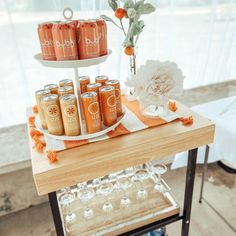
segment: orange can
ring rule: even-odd
[[[101,83],[103,87],[104,85],[105,87],[105,82],[108,81],[109,77],[108,79],[108,76],[102,75],[100,76],[96,76],[95,79],[96,83]]]
[[[87,92],[97,92],[98,93],[100,88],[102,87],[102,84],[100,83],[91,83],[87,85]]]
[[[45,96],[42,98],[42,104],[44,111],[46,122],[48,127],[48,131],[50,134],[57,135],[61,135],[64,133],[63,124],[59,102],[58,95],[54,94],[50,94]]]
[[[66,86],[58,88],[58,93],[59,97],[63,95],[70,94],[74,94],[73,88],[70,86]]]
[[[98,132],[102,129],[101,122],[99,106],[98,96],[96,92],[86,92],[81,95],[82,105],[83,105],[84,115],[86,123],[87,132],[89,133],[93,133]]]
[[[61,87],[68,86],[75,87],[73,85],[73,81],[70,79],[64,79],[59,81],[59,86]]]
[[[46,118],[45,120],[44,110],[42,104],[42,100],[43,96],[50,94],[50,90],[46,89],[42,89],[37,91],[36,90],[35,95],[37,104],[39,113],[39,116],[42,128],[47,129]]]
[[[53,94],[58,94],[58,85],[56,84],[48,84],[44,86],[44,89],[46,89],[50,90],[50,93]]]
[[[81,94],[82,94],[86,92],[87,92],[87,85],[90,84],[90,77],[88,76],[80,76],[78,80],[80,86],[80,90]]]
[[[70,136],[75,136],[80,134],[80,125],[78,109],[77,104],[77,100],[75,96],[76,95],[68,94],[66,95],[62,95],[60,98],[60,105],[63,122],[65,133],[65,135]]]
[[[105,20],[101,19],[96,19],[97,27],[98,25],[99,38],[100,52],[100,56],[108,55],[107,54],[107,26]]]
[[[105,126],[110,126],[116,123],[117,121],[116,102],[115,88],[112,86],[104,86],[99,89],[100,100],[103,118],[103,122]]]
[[[109,86],[113,86],[115,88],[116,102],[116,107],[117,115],[118,117],[122,115],[123,114],[122,109],[122,102],[121,97],[120,82],[117,80],[108,80],[107,82],[106,80],[106,85]]]

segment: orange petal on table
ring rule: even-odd
[[[181,117],[179,118],[183,125],[187,126],[188,125],[192,125],[193,123],[193,117],[191,116],[187,117]]]
[[[57,156],[57,152],[54,150],[51,150],[47,151],[47,156],[50,163],[54,163],[54,162],[58,161]]]
[[[29,116],[28,121],[29,125],[35,127],[35,116]]]
[[[35,136],[41,136],[44,134],[38,130],[37,130],[33,128],[31,128],[30,133],[31,138],[33,138]]]
[[[174,112],[177,110],[177,107],[175,102],[172,102],[170,100],[168,106],[171,111]]]
[[[38,113],[38,106],[36,105],[35,104],[32,108],[32,109],[34,113]]]
[[[41,153],[42,153],[45,146],[43,142],[37,142],[35,146],[37,151]]]

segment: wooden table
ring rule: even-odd
[[[213,143],[215,125],[207,119],[200,116],[194,113],[188,108],[177,102],[178,112],[181,116],[187,116],[192,115],[194,119],[193,125],[184,127],[180,121],[176,121],[158,127],[152,128],[106,140],[59,152],[58,154],[59,162],[52,165],[48,163],[47,159],[43,157],[32,149],[31,154],[33,174],[37,190],[39,195],[48,194],[52,210],[55,225],[58,236],[63,235],[62,225],[55,191],[68,186],[72,186],[78,183],[130,167],[148,162],[152,160],[157,160],[184,151],[189,150],[184,201],[183,213],[166,218],[138,228],[125,233],[124,235],[138,235],[163,226],[178,220],[182,220],[182,235],[188,236],[190,219],[193,189],[194,185],[195,172],[197,152],[197,147]]]

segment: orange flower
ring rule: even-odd
[[[30,133],[31,138],[33,138],[35,136],[41,136],[44,134],[38,130],[37,130],[33,128],[31,128]]]
[[[50,163],[54,163],[54,162],[58,161],[57,156],[57,152],[54,150],[51,150],[47,151],[47,156]]]
[[[29,116],[28,121],[29,125],[33,127],[35,127],[35,116]]]
[[[183,125],[187,126],[188,125],[192,125],[193,123],[193,117],[191,116],[187,117],[181,117],[179,118]]]
[[[127,19],[128,16],[126,11],[122,8],[117,8],[115,12],[115,16],[119,19],[123,19],[121,18],[126,17]]]
[[[41,141],[40,141],[35,144],[36,150],[40,153],[42,153],[44,148],[46,145],[46,143]]]
[[[36,105],[35,104],[32,108],[32,109],[34,113],[38,113],[38,106]]]
[[[169,109],[173,112],[175,112],[177,109],[176,103],[174,102],[169,101],[169,105],[168,103]]]
[[[129,47],[126,47],[124,51],[126,55],[130,56],[134,54],[134,48],[131,46],[127,46]]]

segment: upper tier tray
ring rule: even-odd
[[[43,60],[42,58],[42,54],[40,53],[35,55],[34,58],[38,61],[44,66],[54,68],[71,68],[86,67],[91,66],[102,63],[102,62],[106,61],[108,57],[112,52],[113,51],[109,49],[108,52],[108,54],[100,57],[88,59],[78,60],[57,61]]]

